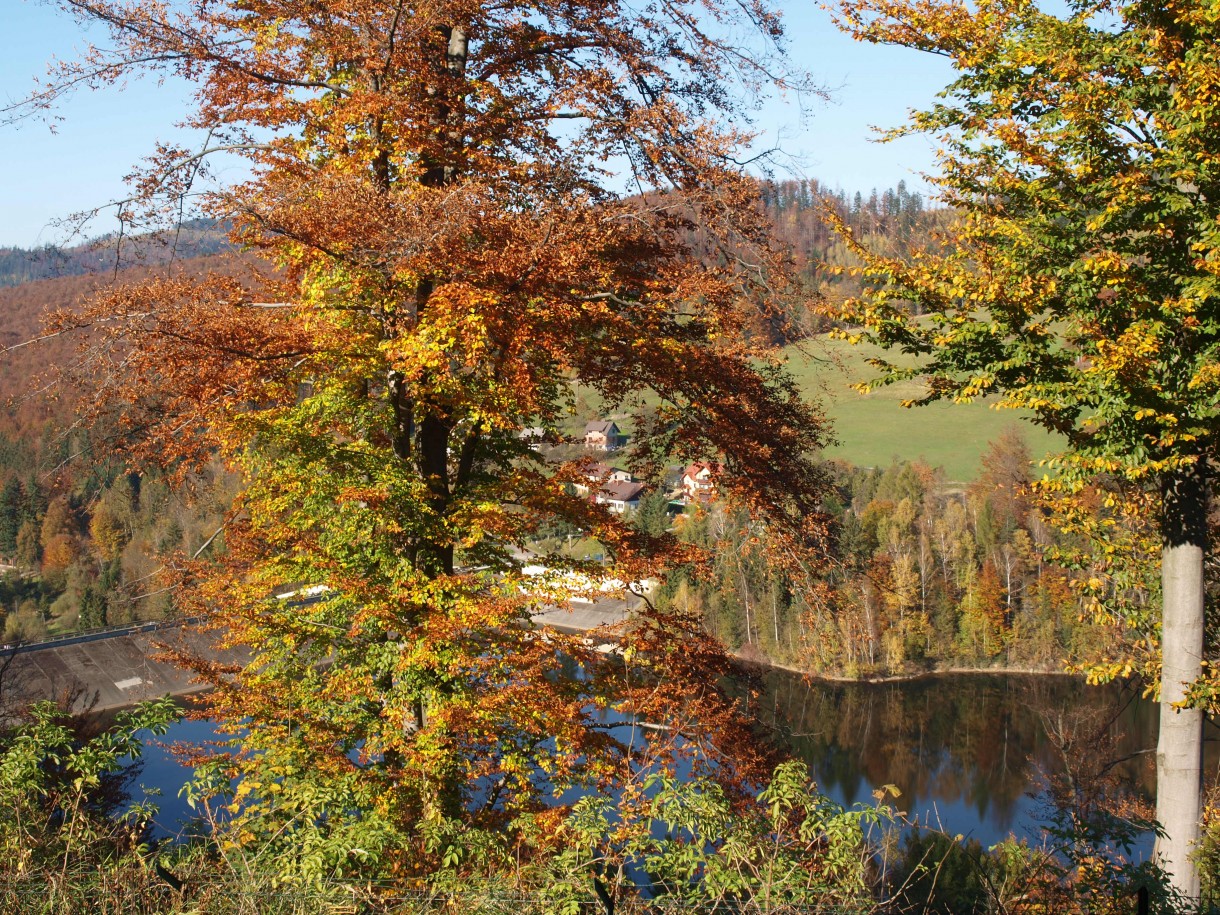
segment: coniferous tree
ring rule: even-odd
[[[12,477],[5,484],[0,494],[0,555],[11,558],[15,556],[17,548],[17,537],[24,515],[23,507],[24,495],[20,481],[16,477]]]
[[[81,594],[79,608],[79,624],[81,629],[91,629],[103,627],[107,624],[107,606],[106,599],[103,593],[92,585],[87,585]]]

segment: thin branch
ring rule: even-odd
[[[32,345],[86,328],[90,326],[90,322],[43,335],[18,343],[3,348],[0,352],[7,353],[28,346]]]
[[[191,556],[191,560],[197,559],[215,540],[227,527],[227,521],[221,525]]]

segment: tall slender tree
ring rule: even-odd
[[[187,200],[210,153],[243,154],[252,178],[205,201],[209,212],[233,220],[233,236],[276,266],[247,283],[220,276],[156,279],[106,293],[83,312],[59,315],[53,328],[93,334],[80,369],[100,384],[89,417],[115,413],[131,455],[187,472],[216,451],[244,470],[248,483],[224,530],[225,555],[218,563],[183,562],[182,606],[195,606],[252,654],[244,670],[210,669],[217,711],[249,731],[229,773],[244,772],[235,837],[273,853],[284,875],[336,874],[358,866],[409,875],[452,860],[453,831],[546,822],[545,802],[564,788],[620,785],[683,754],[729,778],[749,776],[759,758],[715,684],[727,663],[693,617],[641,608],[610,664],[579,639],[530,627],[535,607],[613,582],[645,581],[694,556],[666,535],[649,535],[569,492],[582,466],[548,463],[518,435],[522,427],[560,428],[580,384],[610,409],[645,391],[655,404],[635,429],[637,472],[659,475],[667,458],[723,457],[725,481],[794,555],[817,540],[822,475],[810,456],[824,432],[755,330],[777,315],[787,264],[770,246],[755,187],[734,160],[745,136],[723,125],[743,113],[738,90],[776,81],[781,24],[764,2],[669,1],[637,7],[608,0],[326,0],[213,0],[178,4],[139,0],[63,0],[62,5],[108,28],[110,44],[66,65],[31,104],[51,104],[65,86],[111,82],[140,69],[186,77],[198,87],[188,124],[208,132],[204,149],[164,149],[150,162],[124,218]],[[527,581],[520,550],[546,525],[573,524],[605,545],[609,569],[543,557],[559,574]]]
[[[1045,426],[1066,436],[1069,448],[1056,466],[1064,485],[1098,474],[1116,475],[1160,490],[1162,540],[1161,719],[1158,765],[1159,854],[1180,893],[1197,899],[1200,885],[1189,852],[1199,833],[1203,708],[1188,695],[1202,674],[1208,464],[1220,434],[1220,298],[1217,294],[1220,235],[1218,41],[1214,4],[1134,1],[1070,2],[1059,16],[1025,0],[967,3],[914,0],[845,0],[838,22],[858,39],[911,47],[947,56],[959,74],[932,109],[915,115],[905,131],[933,134],[941,146],[939,197],[959,216],[944,249],[903,260],[879,258],[858,247],[879,287],[844,315],[878,343],[923,357],[914,369],[883,365],[881,382],[926,376],[927,392],[918,402],[999,395],[1001,406],[1027,408]]]

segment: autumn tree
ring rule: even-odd
[[[694,614],[641,607],[608,664],[583,640],[530,626],[535,609],[610,582],[645,582],[699,556],[663,533],[644,531],[569,492],[582,466],[549,463],[517,433],[541,425],[555,438],[578,384],[612,409],[642,391],[658,404],[636,423],[636,471],[659,479],[667,460],[720,457],[725,490],[766,523],[775,556],[795,556],[817,543],[821,474],[809,455],[823,442],[820,424],[755,330],[779,316],[787,263],[770,245],[755,185],[736,164],[745,136],[725,125],[748,114],[738,101],[782,77],[780,21],[764,2],[670,2],[639,8],[607,0],[497,4],[476,0],[240,0],[178,6],[145,0],[63,0],[62,6],[108,29],[109,43],[64,66],[30,104],[49,105],[69,86],[106,84],[143,70],[192,80],[196,106],[185,122],[208,135],[202,149],[162,148],[119,211],[125,221],[179,209],[213,152],[246,157],[251,179],[206,199],[207,212],[233,221],[233,237],[275,266],[244,281],[227,275],[167,276],[116,289],[51,326],[90,333],[76,376],[102,381],[83,421],[112,421],[132,460],[152,461],[185,478],[217,452],[245,474],[246,486],[227,522],[221,559],[182,557],[178,601],[252,653],[245,669],[207,668],[217,713],[247,729],[241,754],[214,767],[220,787],[241,773],[234,838],[269,855],[286,879],[378,871],[401,876],[462,864],[462,850],[489,843],[548,844],[546,804],[566,788],[623,789],[647,769],[671,769],[680,754],[729,782],[751,778],[761,760],[716,684],[727,663]],[[549,556],[531,559],[556,573],[526,580],[522,551],[544,527],[578,527],[605,547],[609,568]]]
[[[130,490],[124,491],[126,487],[117,487],[107,490],[94,507],[90,518],[89,531],[95,547],[103,562],[112,562],[118,558],[131,536],[131,525]]]
[[[926,393],[917,402],[997,396],[1000,406],[1025,408],[1068,442],[1055,473],[1066,488],[1103,473],[1159,490],[1163,605],[1158,817],[1167,834],[1157,843],[1161,859],[1182,895],[1198,898],[1198,880],[1188,854],[1198,835],[1203,709],[1187,695],[1201,675],[1209,460],[1220,432],[1217,355],[1220,343],[1217,139],[1217,25],[1211,4],[1123,0],[1068,3],[1060,16],[1023,0],[971,4],[949,0],[844,0],[838,22],[858,39],[917,48],[948,57],[959,74],[938,103],[898,132],[930,133],[941,146],[938,197],[957,214],[944,251],[886,259],[855,245],[878,289],[844,314],[862,336],[922,358],[910,369],[883,364],[880,382],[926,377]]]

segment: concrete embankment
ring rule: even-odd
[[[210,661],[239,664],[247,658],[243,651],[219,649],[216,634],[200,632],[189,623],[156,627],[137,627],[70,637],[38,644],[22,645],[0,651],[0,701],[10,710],[40,699],[67,699],[74,709],[102,711],[129,706],[144,699],[170,695],[184,695],[204,689],[191,672],[159,658],[168,647]],[[595,602],[572,601],[569,610],[558,606],[535,615],[534,623],[582,632],[626,619],[628,608],[627,600],[607,599]]]
[[[168,648],[225,663],[241,663],[245,653],[219,649],[215,634],[202,633],[189,624],[147,628],[136,628],[102,633],[34,645],[25,645],[0,653],[0,687],[5,706],[11,709],[41,699],[65,699],[76,710],[92,709],[99,711],[124,707],[146,699],[169,695],[185,695],[204,688],[194,680],[194,674],[158,657]]]
[[[626,600],[616,598],[600,600],[595,602],[573,600],[565,607],[555,607],[534,615],[533,620],[536,625],[545,626],[575,631],[587,631],[603,626],[621,623],[628,618],[628,604]]]

